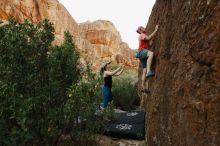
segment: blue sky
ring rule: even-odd
[[[59,0],[59,2],[63,4],[77,22],[78,23],[84,22],[87,21],[104,20],[108,20],[112,22],[121,35],[123,41],[129,44],[129,46],[133,49],[137,49],[138,47],[138,35],[136,32],[136,28],[141,25],[146,26],[149,17],[153,6],[155,2],[155,0],[126,0],[128,1],[122,0]]]

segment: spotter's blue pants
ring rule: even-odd
[[[109,105],[108,104],[112,99],[112,95],[111,88],[107,86],[104,85],[102,88],[103,102],[101,106],[104,108],[105,108]]]

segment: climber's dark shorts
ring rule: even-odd
[[[143,68],[146,68],[147,64],[146,61],[147,63],[148,54],[148,50],[146,49],[142,49],[142,50],[138,52],[135,56],[137,59],[138,57],[140,61]]]

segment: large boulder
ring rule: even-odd
[[[160,26],[158,33],[153,43],[151,48],[155,53],[154,67],[157,75],[153,78],[149,79],[150,95],[142,95],[144,102],[144,107],[148,115],[146,118],[147,123],[146,134],[147,142],[149,146],[216,146],[220,145],[220,70],[220,1],[218,0],[161,0],[157,0],[153,8],[147,27],[147,32],[151,33],[158,22]],[[138,73],[141,75],[141,68]]]

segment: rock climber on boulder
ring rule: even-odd
[[[140,25],[136,31],[139,35],[140,33],[138,40],[139,38],[139,45],[138,52],[137,52],[135,57],[138,58],[139,58],[140,61],[143,69],[142,74],[141,81],[142,79],[141,87],[141,91],[143,92],[147,91],[145,89],[145,82],[146,78],[153,77],[155,72],[151,71],[151,67],[153,56],[153,52],[149,50],[149,41],[153,39],[158,31],[159,25],[156,25],[154,31],[149,35],[147,35],[144,27]]]

